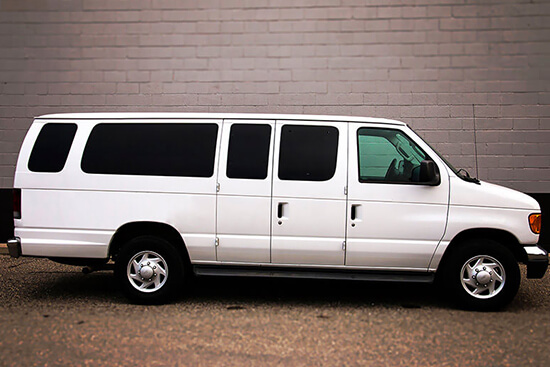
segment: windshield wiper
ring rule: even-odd
[[[471,177],[468,171],[464,169],[459,169],[457,172],[458,176],[462,179],[468,182],[477,183],[475,184],[480,184],[480,180],[474,177]]]

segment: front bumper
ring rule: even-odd
[[[527,267],[527,278],[542,278],[547,270],[549,262],[548,256],[548,252],[544,249],[536,245],[534,246],[525,246],[524,249],[527,255],[527,259],[526,263]]]
[[[8,239],[7,245],[9,253],[10,256],[16,258],[20,257],[22,255],[21,246],[21,240],[19,237],[15,237],[9,240]]]

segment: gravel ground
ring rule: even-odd
[[[200,278],[188,285],[181,298],[172,304],[160,306],[142,306],[129,304],[117,291],[111,272],[100,272],[84,275],[79,268],[61,265],[42,259],[15,259],[0,255],[0,365],[17,366],[93,365],[204,366],[228,365],[245,366],[276,365],[307,366],[466,365],[510,366],[523,365],[546,366],[550,357],[550,275],[540,280],[523,280],[518,296],[508,308],[498,313],[469,312],[458,310],[439,296],[434,288],[428,285],[296,280],[229,278]]]

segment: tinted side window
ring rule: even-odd
[[[337,160],[338,138],[339,133],[337,128],[328,126],[285,125],[282,127],[278,177],[282,180],[325,181],[332,178],[335,172]]]
[[[92,130],[84,151],[81,166],[83,171],[87,173],[107,174],[172,176],[201,177],[209,177],[213,176],[218,125],[214,124],[187,124],[145,123],[143,124],[99,124]]]
[[[419,183],[420,163],[428,157],[417,145],[404,134],[398,130],[375,128],[362,128],[358,130],[359,178],[361,182],[400,183]]]
[[[36,172],[60,172],[63,168],[66,162],[77,128],[77,124],[70,124],[48,123],[43,126],[37,138],[31,153],[28,164],[29,170]]]
[[[231,127],[229,143],[227,167],[227,177],[241,179],[264,179],[267,177],[268,169],[269,151],[271,134],[271,126],[263,124],[233,124]]]

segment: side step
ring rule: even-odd
[[[401,282],[432,283],[435,277],[435,273],[421,272],[398,272],[364,271],[341,269],[322,269],[300,268],[272,267],[232,266],[197,265],[193,266],[194,275],[201,276],[265,277],[288,278],[324,279],[339,280],[355,280],[366,281],[389,282]]]

